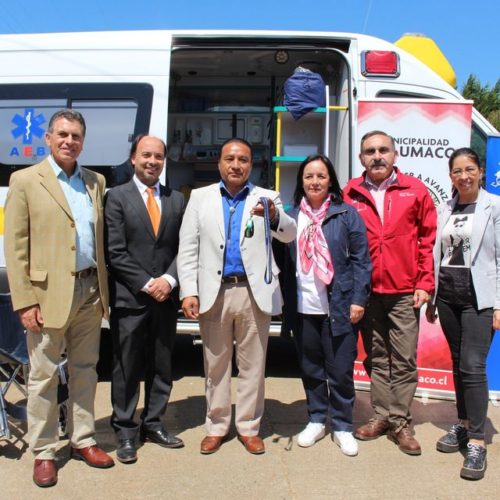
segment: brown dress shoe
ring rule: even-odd
[[[354,435],[357,439],[365,441],[372,440],[377,438],[385,434],[389,428],[389,424],[387,421],[378,419],[370,419],[368,423],[360,427],[355,431]]]
[[[112,457],[107,454],[101,449],[95,445],[79,449],[71,447],[71,458],[78,460],[82,460],[90,466],[98,468],[109,468],[114,465],[114,461]]]
[[[227,436],[207,436],[201,441],[200,454],[210,454],[214,453],[219,450],[223,442]]]
[[[35,459],[34,464],[33,476],[33,480],[36,485],[40,487],[47,487],[54,486],[57,482],[57,471],[54,459]]]
[[[238,435],[239,442],[242,442],[248,452],[254,454],[261,454],[265,453],[265,446],[263,440],[258,436],[248,436]]]
[[[405,453],[409,455],[421,455],[421,448],[417,440],[413,436],[412,432],[408,426],[404,426],[398,430],[397,428],[390,430],[388,437],[397,444],[400,450]]]

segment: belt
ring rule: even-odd
[[[89,277],[94,273],[96,272],[96,268],[90,267],[91,268],[83,269],[83,270],[72,273],[75,277],[77,279],[85,279]]]
[[[225,284],[229,283],[231,284],[235,284],[243,282],[247,282],[248,280],[246,275],[234,275],[230,276],[227,276],[223,277],[221,281]]]

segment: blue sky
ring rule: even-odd
[[[0,18],[0,33],[25,33],[71,31],[133,29],[255,29],[341,31],[370,34],[394,42],[405,32],[423,33],[434,39],[455,70],[459,89],[472,72],[484,84],[494,85],[500,75],[500,5],[498,0],[422,0],[418,1],[396,0],[249,0],[245,1],[231,0],[89,0],[82,2],[73,2],[54,0],[3,0]]]

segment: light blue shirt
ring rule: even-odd
[[[76,266],[75,271],[79,271],[96,266],[94,216],[92,201],[86,189],[81,173],[80,167],[77,163],[74,172],[70,177],[59,167],[51,155],[49,155],[48,160],[53,169],[67,201],[75,222],[76,234]]]

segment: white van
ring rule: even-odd
[[[147,132],[166,139],[169,147],[166,174],[169,185],[188,194],[191,189],[218,180],[217,159],[219,145],[230,136],[244,137],[253,144],[255,161],[251,180],[262,186],[279,188],[285,203],[290,203],[295,179],[294,169],[305,155],[318,150],[332,158],[342,186],[356,171],[360,134],[356,116],[359,100],[415,99],[441,99],[463,101],[461,95],[426,65],[396,45],[369,36],[345,33],[249,31],[133,31],[16,35],[0,35],[0,207],[4,201],[11,173],[41,160],[47,153],[44,136],[48,120],[55,110],[65,107],[81,110],[87,122],[87,134],[80,164],[105,174],[109,188],[126,181],[131,174],[127,160],[130,144],[137,134]],[[326,107],[308,115],[306,119],[295,122],[281,105],[284,82],[299,65],[321,74],[327,87]],[[472,119],[472,144],[484,154],[486,139],[497,131],[475,110]],[[0,209],[0,238],[3,238],[3,213]],[[0,267],[4,266],[3,251],[0,250]]]

